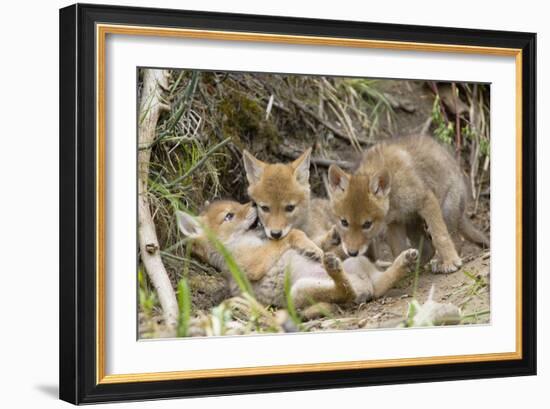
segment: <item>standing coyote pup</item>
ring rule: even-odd
[[[341,238],[344,251],[350,256],[363,255],[372,240],[386,228],[388,242],[395,257],[408,246],[407,237],[416,248],[423,237],[423,261],[429,260],[433,255],[432,243],[440,258],[432,263],[432,271],[448,273],[456,271],[462,264],[453,240],[460,244],[459,233],[467,239],[480,245],[489,246],[489,240],[472,225],[465,213],[467,190],[458,164],[450,153],[430,137],[415,136],[378,144],[365,152],[356,172],[352,176],[333,164],[329,169],[328,174],[332,210],[338,221],[335,227]],[[424,221],[431,236],[431,241],[424,229]]]
[[[309,180],[309,175],[311,148],[308,148],[301,156],[291,163],[285,164],[281,163],[271,164],[263,162],[257,159],[247,151],[243,151],[243,160],[247,178],[249,183],[248,192],[249,197],[257,204],[260,220],[268,237],[277,240],[285,237],[293,229],[299,229],[303,231],[317,244],[324,248],[330,243],[332,238],[328,233],[334,222],[329,219],[330,211],[328,199],[311,199]]]
[[[208,239],[205,228],[215,234],[217,238],[231,253],[236,262],[246,275],[250,282],[256,298],[263,304],[281,307],[285,306],[284,284],[286,271],[290,271],[291,295],[296,307],[300,309],[309,306],[312,301],[332,303],[361,302],[383,295],[417,261],[418,253],[415,249],[405,250],[385,272],[378,271],[370,261],[363,257],[354,257],[343,262],[331,253],[324,254],[301,230],[290,229],[286,236],[278,240],[269,240],[261,229],[255,228],[257,211],[251,203],[241,204],[231,201],[219,201],[211,204],[196,218],[182,212],[177,212],[178,225],[183,234],[195,239],[194,252],[205,261],[223,271],[228,272],[224,259]],[[230,280],[231,295],[237,295],[239,290],[235,282]]]

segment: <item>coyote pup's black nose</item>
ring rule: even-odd
[[[276,239],[280,239],[282,235],[282,231],[280,230],[271,230],[271,232],[270,233],[272,238]]]
[[[358,250],[349,250],[348,248],[348,255],[352,257],[356,257],[358,254]]]

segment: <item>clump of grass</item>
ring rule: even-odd
[[[465,270],[463,272],[466,277],[471,281],[465,284],[453,292],[452,295],[455,296],[459,295],[464,296],[465,300],[463,301],[462,306],[464,306],[474,297],[481,297],[483,292],[486,291],[489,284],[486,278],[474,274],[469,271]]]
[[[368,113],[363,123],[363,127],[368,130],[368,135],[371,140],[378,132],[382,116],[384,116],[389,127],[391,127],[394,119],[395,113],[391,102],[385,94],[377,87],[378,80],[363,78],[343,79],[344,86],[357,98],[362,102],[358,104],[358,111]]]
[[[393,114],[393,108],[389,100],[384,93],[380,91],[376,85],[380,81],[375,79],[359,78],[343,79],[343,83],[350,86],[365,100],[372,106],[374,111],[376,111],[381,108],[386,110]]]
[[[486,288],[488,284],[487,280],[483,277],[481,276],[477,276],[471,273],[470,271],[464,270],[463,272],[472,282],[470,286],[468,287],[467,292],[470,295],[474,295],[479,296],[481,291]]]
[[[463,315],[461,319],[461,324],[476,324],[480,322],[481,318],[491,313],[490,309],[485,309],[487,310],[476,311],[472,313]]]
[[[159,307],[159,301],[156,293],[149,287],[142,268],[141,265],[138,269],[138,289],[139,305],[144,313],[148,318],[151,318],[155,309]]]

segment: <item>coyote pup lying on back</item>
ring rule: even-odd
[[[455,271],[463,264],[451,237],[459,244],[459,233],[470,241],[488,247],[489,240],[472,225],[465,213],[467,190],[458,164],[451,154],[430,137],[416,136],[378,144],[365,152],[356,172],[352,176],[333,164],[329,169],[328,174],[332,210],[338,221],[335,228],[340,235],[344,251],[351,257],[365,253],[371,241],[387,226],[387,239],[394,256],[400,254],[403,249],[408,248],[407,237],[416,248],[423,237],[423,261],[428,261],[433,255],[432,241],[440,259],[432,264],[433,271],[447,273]],[[431,242],[424,229],[424,221],[431,236]]]
[[[378,271],[373,264],[364,257],[354,257],[343,262],[331,253],[324,254],[301,230],[291,229],[285,237],[279,240],[269,240],[261,229],[254,227],[257,219],[257,210],[251,203],[241,204],[231,201],[218,201],[211,204],[196,218],[182,212],[177,212],[178,225],[183,234],[196,240],[194,250],[197,255],[210,264],[227,273],[227,269],[224,258],[209,241],[204,229],[209,229],[232,254],[236,262],[247,276],[257,299],[263,304],[281,307],[285,306],[284,285],[285,273],[289,268],[291,284],[291,295],[297,308],[302,309],[309,306],[311,301],[332,303],[363,302],[382,295],[395,284],[417,260],[418,253],[415,249],[405,250],[385,272]],[[236,295],[240,292],[235,282],[231,280],[231,294]]]

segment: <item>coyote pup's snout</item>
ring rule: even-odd
[[[243,154],[244,167],[249,184],[248,191],[249,197],[257,204],[259,217],[267,236],[272,239],[278,240],[284,238],[292,228],[301,228],[308,215],[310,199],[309,172],[311,149],[308,149],[296,160],[288,164],[268,164],[257,159],[245,150]]]
[[[389,197],[391,179],[388,172],[383,170],[371,176],[365,175],[349,175],[337,166],[333,165],[329,168],[328,177],[329,181],[328,185],[331,197],[332,211],[338,218],[335,227],[340,236],[344,252],[351,257],[362,255],[366,253],[372,240],[376,238],[385,226],[384,220],[389,208]]]

